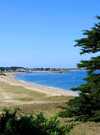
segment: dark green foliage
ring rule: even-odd
[[[95,56],[97,57],[93,57],[89,60],[81,61],[79,65],[78,63],[78,67],[83,68],[87,70],[87,78],[85,78],[86,83],[77,88],[73,88],[73,90],[79,91],[79,96],[74,98],[75,99],[70,100],[68,104],[66,106],[64,112],[61,112],[61,115],[65,117],[73,117],[77,120],[81,120],[86,121],[88,120],[93,121],[100,121],[100,56],[98,55]],[[92,53],[98,53],[99,55],[100,47],[100,22],[98,22],[94,27],[89,30],[87,30],[82,34],[85,35],[84,38],[82,38],[78,40],[75,41],[77,42],[76,46],[81,47],[81,54]],[[99,21],[100,17],[97,17]]]
[[[27,134],[32,135],[67,135],[70,131],[72,127],[71,125],[65,126],[61,126],[61,125],[58,119],[55,117],[49,119],[45,118],[43,114],[41,113],[34,116],[28,115],[23,115],[17,114],[17,111],[10,111],[6,110],[5,112],[0,115],[0,135],[29,135]]]

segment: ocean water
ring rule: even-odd
[[[62,73],[50,72],[42,72],[26,73],[19,73],[16,75],[16,79],[19,80],[23,80],[34,84],[34,83],[36,84],[43,85],[45,86],[58,88],[66,90],[70,90],[72,88],[79,86],[81,84],[85,83],[84,78],[85,78],[87,74],[86,71],[82,71],[83,70],[79,71],[70,71]]]

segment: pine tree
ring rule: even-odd
[[[73,117],[77,119],[78,120],[87,120],[100,121],[100,53],[99,55],[100,51],[100,16],[97,16],[97,18],[98,22],[89,30],[85,30],[83,34],[84,37],[78,40],[76,40],[76,45],[74,46],[77,46],[81,48],[81,50],[80,54],[96,54],[94,58],[93,56],[90,60],[81,61],[79,65],[78,63],[78,67],[83,68],[87,70],[87,76],[85,79],[86,83],[78,87],[73,89],[74,90],[79,91],[79,96],[74,98],[75,99],[70,100],[66,107],[65,108],[64,112],[62,114],[68,117]]]

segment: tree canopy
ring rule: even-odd
[[[91,57],[91,59],[90,60],[86,60],[82,61],[78,64],[78,67],[86,69],[88,74],[86,78],[85,79],[86,83],[76,88],[73,88],[73,90],[79,91],[79,96],[74,98],[75,99],[70,100],[66,107],[65,108],[64,112],[60,113],[64,116],[70,117],[74,117],[79,120],[87,120],[100,121],[100,54],[99,56],[100,48],[100,18],[98,15],[97,18],[98,22],[89,30],[85,30],[83,33],[83,38],[76,40],[76,47],[80,47],[81,51],[80,54],[96,54],[95,57]]]

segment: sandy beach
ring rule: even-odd
[[[16,73],[6,73],[6,76],[0,76],[0,82],[3,82],[10,85],[15,86],[20,86],[33,91],[42,93],[47,95],[48,96],[77,96],[77,93],[69,90],[65,90],[51,87],[44,86],[35,84],[32,84],[28,82],[21,80],[16,80],[15,77]]]
[[[17,107],[24,111],[25,112],[37,112],[45,112],[46,114],[50,114],[50,115],[61,110],[60,106],[62,106],[70,99],[74,96],[76,96],[74,92],[69,91],[65,91],[63,90],[50,87],[43,86],[35,84],[33,84],[20,80],[16,80],[15,75],[16,77],[16,73],[6,73],[6,76],[2,75],[0,75],[0,111],[5,108],[7,107],[8,109],[9,107],[12,108]]]

